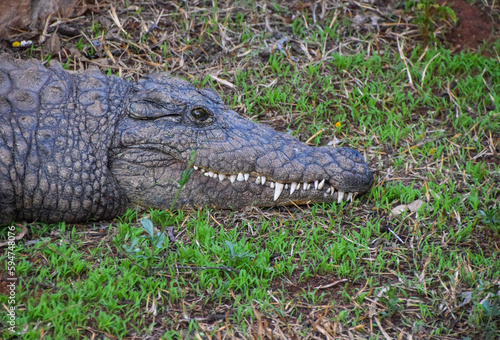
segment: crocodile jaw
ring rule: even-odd
[[[298,205],[322,201],[326,201],[331,202],[335,200],[340,204],[344,198],[349,202],[358,192],[345,192],[338,190],[328,181],[324,179],[318,179],[308,182],[281,182],[273,179],[269,179],[264,175],[260,175],[256,173],[250,173],[226,174],[202,168],[195,165],[192,170],[196,171],[191,175],[200,180],[201,175],[210,178],[214,181],[222,182],[225,187],[240,186],[244,191],[260,193],[260,197],[252,204],[262,206],[285,205],[297,204]],[[228,202],[228,206],[234,207],[239,205],[238,202]]]
[[[329,203],[352,199],[356,194],[366,191],[372,183],[372,176],[365,184],[357,186],[358,190],[348,190],[356,186],[346,186],[351,180],[336,182],[334,177],[326,178],[320,176],[301,181],[299,180],[279,179],[255,172],[228,172],[213,170],[197,165],[192,165],[189,179],[180,192],[175,208],[182,208],[186,207],[197,208],[205,206],[223,209],[237,209],[251,205],[264,207],[295,204],[299,205],[303,204],[325,202]],[[162,153],[137,149],[124,150],[111,161],[111,170],[130,202],[143,207],[155,207],[161,209],[169,209],[174,201],[179,187],[178,182],[187,167],[186,162],[180,161]],[[361,170],[371,174],[364,163],[359,163]],[[137,157],[143,157],[149,161],[143,161]],[[347,172],[348,176],[352,176],[352,172]]]

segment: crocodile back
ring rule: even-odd
[[[119,113],[119,106],[128,87],[128,82],[117,77],[107,77],[96,71],[88,71],[81,73],[70,73],[58,65],[47,68],[37,61],[14,60],[4,54],[0,59],[0,206],[1,212],[0,225],[9,223],[14,220],[79,222],[90,218],[103,219],[111,218],[124,209],[125,200],[108,168],[108,154]]]

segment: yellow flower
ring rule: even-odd
[[[430,152],[431,156],[432,155],[435,153],[435,149],[431,149]]]
[[[336,128],[340,128],[342,126],[340,122],[336,122],[335,126]]]
[[[16,41],[12,43],[12,47],[20,47],[20,42]]]

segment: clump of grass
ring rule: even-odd
[[[500,236],[500,207],[498,208],[495,207],[487,210],[480,210],[477,212],[481,215],[481,219],[485,226],[491,230],[495,233]]]
[[[451,27],[456,24],[458,19],[453,9],[445,5],[443,6],[438,4],[436,0],[422,0],[416,2],[415,9],[415,15],[414,22],[417,24],[426,45],[430,43],[441,44],[437,36],[439,34],[443,34],[437,30],[442,30],[447,27]]]

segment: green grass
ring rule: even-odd
[[[136,57],[173,68],[177,75],[221,92],[224,101],[245,116],[291,134],[314,145],[325,145],[334,140],[363,152],[378,179],[370,192],[348,204],[320,204],[307,207],[236,211],[149,211],[143,214],[131,211],[111,224],[95,223],[84,226],[29,224],[26,238],[15,243],[17,334],[0,327],[3,339],[113,338],[185,338],[231,336],[238,338],[317,336],[376,338],[390,337],[495,339],[500,337],[499,257],[500,231],[500,161],[500,69],[498,65],[499,43],[490,46],[491,58],[476,52],[452,53],[448,46],[424,46],[424,40],[406,39],[403,54],[398,52],[396,41],[388,36],[379,49],[373,31],[352,28],[348,15],[330,13],[316,26],[307,10],[286,25],[278,24],[291,38],[283,45],[295,62],[276,48],[272,54],[259,54],[281,38],[255,28],[254,3],[237,1],[244,10],[228,13],[219,1],[217,8],[193,14],[198,19],[192,24],[176,13],[169,16],[186,35],[177,34],[175,42],[144,40],[137,46],[149,51],[147,57],[136,51]],[[235,84],[235,89],[222,87],[198,67],[196,47],[213,48],[218,57],[204,62],[208,68],[223,65],[218,76]],[[152,242],[154,238],[140,222],[144,216],[167,235],[158,250]],[[420,209],[395,215],[390,212],[400,204],[408,205],[418,199],[425,202]],[[278,15],[290,13],[291,9],[277,3],[269,5]],[[176,69],[181,48],[186,54],[185,71]],[[7,269],[7,253],[0,255],[2,277]],[[104,35],[106,30],[96,23],[89,34]],[[227,54],[222,52],[239,44],[248,44]],[[146,7],[130,16],[149,15]],[[7,306],[8,297],[0,295],[0,305]],[[82,51],[84,39],[72,42]],[[345,45],[341,51],[332,47],[340,41]],[[309,57],[298,45],[307,43]],[[7,239],[7,229],[2,229],[0,239]],[[5,313],[0,313],[1,324],[8,320]],[[220,36],[224,26],[226,38]]]

